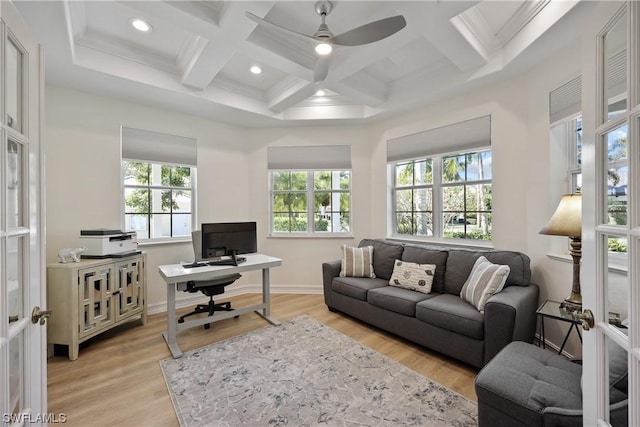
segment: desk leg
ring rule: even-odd
[[[263,317],[266,320],[273,325],[277,326],[280,325],[280,322],[270,316],[270,272],[268,268],[264,268],[262,271],[262,287],[263,301],[264,307],[261,314],[258,310],[256,313]]]
[[[176,291],[177,283],[167,284],[167,321],[168,329],[162,334],[174,358],[178,358],[182,356],[182,352],[177,343],[176,337],[177,333],[176,308]]]

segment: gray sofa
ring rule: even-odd
[[[376,278],[340,277],[341,261],[337,260],[323,263],[323,281],[325,302],[330,310],[344,313],[416,343],[477,367],[482,367],[504,347],[512,341],[533,342],[536,325],[536,310],[538,303],[539,288],[530,282],[530,260],[526,255],[513,251],[457,249],[397,243],[381,239],[363,239],[358,246],[373,246],[373,266]],[[460,292],[472,269],[475,262],[482,255],[493,263],[509,265],[510,271],[504,289],[487,300],[483,314],[460,297]],[[421,264],[435,264],[436,268],[431,292],[428,294],[388,285],[396,259]]]

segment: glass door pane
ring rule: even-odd
[[[24,55],[23,50],[19,48],[17,43],[11,37],[7,38],[5,58],[6,58],[5,67],[5,94],[6,122],[9,127],[23,134],[23,83],[22,79],[24,68]]]
[[[611,225],[626,226],[628,219],[627,202],[628,204],[628,172],[627,125],[625,124],[606,133],[602,139],[601,153],[604,161],[606,170],[606,174],[602,174],[604,187],[606,196],[606,203],[602,223]]]
[[[13,237],[7,239],[6,262],[6,274],[8,298],[9,322],[10,326],[24,317],[25,286],[24,279],[23,259],[24,257],[22,239],[21,237]]]
[[[7,223],[8,229],[23,226],[23,191],[24,187],[23,182],[23,166],[24,158],[23,154],[24,150],[23,145],[10,139],[7,144],[6,186],[7,196],[6,206],[7,216]]]
[[[627,14],[621,14],[611,29],[605,34],[603,39],[604,61],[604,82],[603,86],[604,116],[604,122],[615,118],[627,111]]]

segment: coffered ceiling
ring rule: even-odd
[[[248,126],[265,126],[327,122],[361,122],[395,114],[514,75],[577,40],[581,21],[587,16],[588,2],[569,1],[335,1],[325,21],[334,35],[340,34],[370,22],[398,15],[405,17],[407,27],[382,40],[355,47],[334,46],[326,79],[315,83],[313,74],[317,59],[313,40],[258,24],[246,16],[247,12],[299,33],[314,34],[322,21],[311,1],[53,1],[15,1],[17,6],[45,47],[48,83]],[[142,18],[151,25],[151,31],[142,34],[130,25],[133,18]],[[254,64],[262,69],[260,75],[249,72]]]

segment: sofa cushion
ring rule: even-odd
[[[444,292],[455,295],[459,295],[463,286],[467,279],[477,259],[482,255],[494,264],[509,265],[510,271],[504,286],[518,285],[519,286],[525,286],[529,285],[531,276],[530,264],[530,260],[528,256],[519,252],[511,251],[485,251],[461,249],[450,249],[446,265],[444,283]]]
[[[490,263],[483,255],[477,259],[471,272],[461,291],[460,295],[463,300],[473,305],[479,311],[483,313],[486,302],[491,296],[501,291],[505,283],[510,270],[509,266]]]
[[[420,264],[399,260],[396,259],[393,272],[389,282],[390,285],[428,294],[431,290],[436,267],[434,264]]]
[[[416,311],[416,304],[424,300],[434,297],[436,295],[412,291],[407,289],[389,286],[372,289],[368,292],[367,301],[372,305],[411,317],[415,317]]]
[[[403,246],[399,244],[377,239],[364,239],[360,242],[359,247],[369,246],[373,246],[373,266],[376,276],[388,281],[392,274],[395,260],[401,258],[403,250]]]
[[[332,290],[343,295],[363,301],[367,301],[367,291],[380,287],[388,287],[388,283],[386,280],[375,278],[374,279],[368,278],[338,277],[333,279],[332,284]]]
[[[448,251],[440,249],[417,246],[418,245],[405,245],[401,260],[421,264],[434,264],[436,268],[431,290],[434,292],[442,293],[444,288],[444,281],[447,257],[448,257]]]
[[[484,316],[470,304],[464,301],[457,296],[446,294],[442,294],[420,302],[416,306],[416,318],[431,325],[465,336],[480,340],[484,339]]]
[[[372,263],[373,259],[373,246],[367,246],[355,248],[346,246],[344,243],[341,247],[342,255],[340,277],[363,277],[374,278],[376,277]]]

